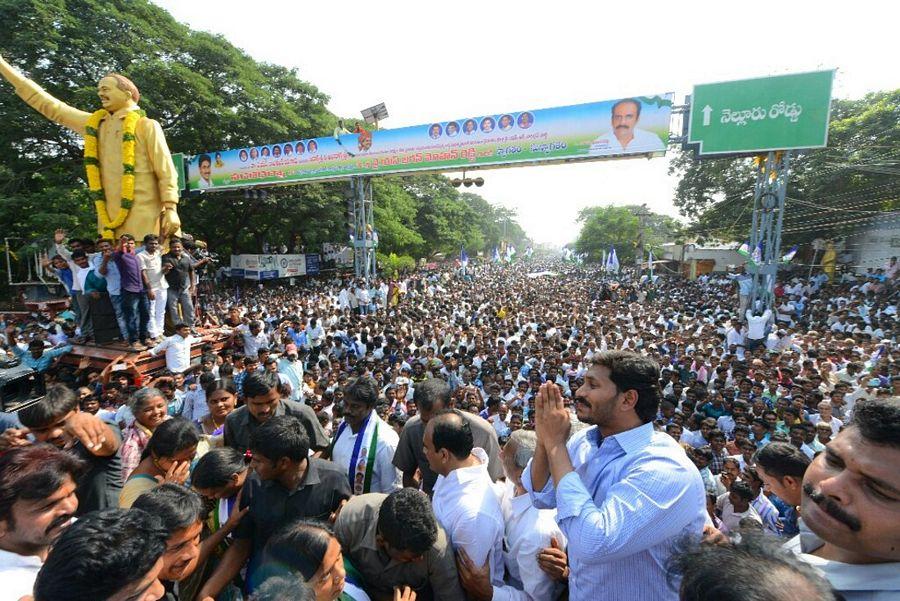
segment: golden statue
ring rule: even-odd
[[[109,73],[98,82],[98,95],[103,108],[91,114],[70,106],[53,97],[10,65],[0,55],[0,74],[15,87],[16,94],[45,117],[78,133],[85,137],[85,162],[88,184],[98,212],[98,233],[108,238],[118,239],[122,234],[129,233],[139,240],[148,234],[157,234],[164,240],[171,235],[180,235],[180,222],[177,211],[179,193],[176,171],[161,127],[157,121],[145,117],[137,104],[140,98],[139,89],[123,75]]]

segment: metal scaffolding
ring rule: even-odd
[[[754,191],[754,206],[750,236],[750,245],[751,259],[748,263],[748,271],[754,276],[750,296],[750,308],[762,311],[773,306],[775,281],[778,267],[781,260],[781,236],[789,168],[790,151],[771,151],[756,158],[757,176]]]
[[[370,280],[376,277],[376,257],[377,235],[374,228],[374,219],[373,208],[374,202],[371,176],[357,176],[350,179],[351,199],[349,222],[351,226],[351,235],[354,252],[355,276],[364,280],[366,287],[370,287]]]

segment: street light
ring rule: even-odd
[[[484,180],[482,177],[470,178],[466,177],[465,170],[463,173],[463,178],[455,178],[450,181],[452,185],[457,188],[461,185],[466,187],[470,187],[474,184],[476,187],[480,187],[484,185]]]

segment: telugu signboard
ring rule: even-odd
[[[190,157],[188,181],[190,190],[226,189],[250,185],[296,183],[356,176],[424,171],[443,171],[478,167],[597,159],[633,155],[663,155],[668,140],[672,93],[597,102],[564,107],[483,115],[408,127],[292,141],[275,144],[210,152]]]
[[[260,280],[295,277],[307,274],[308,255],[300,254],[270,255],[243,254],[241,255],[231,255],[231,268],[230,273],[232,277],[241,277],[247,279]]]
[[[696,85],[693,90],[689,123],[688,143],[698,145],[700,156],[746,153],[822,147],[826,146],[834,70],[830,70],[717,83]]]

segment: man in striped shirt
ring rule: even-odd
[[[536,427],[539,445],[521,480],[537,508],[557,508],[557,522],[568,541],[570,601],[605,599],[647,599],[675,601],[678,597],[677,586],[670,587],[665,568],[678,538],[687,535],[700,536],[709,519],[705,510],[706,492],[698,472],[676,440],[664,433],[654,431],[653,422],[659,406],[659,368],[654,361],[631,352],[613,351],[594,356],[583,385],[576,392],[575,412],[579,420],[593,425],[568,439],[571,428],[569,411],[565,408],[559,388],[553,383],[543,384],[536,400]]]

